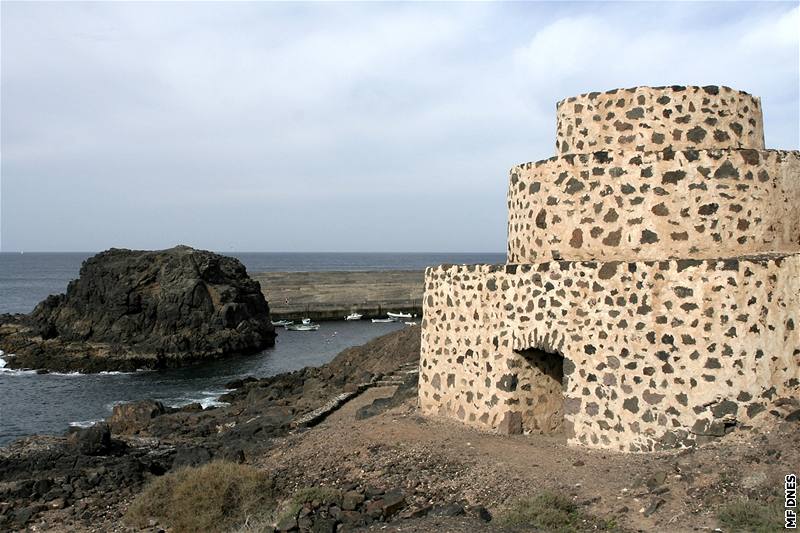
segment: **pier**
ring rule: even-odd
[[[366,318],[384,318],[387,312],[401,312],[421,316],[424,284],[424,271],[371,271],[283,272],[266,272],[250,274],[253,278],[259,281],[270,308],[272,320],[288,319],[295,320],[306,317],[316,321],[331,320],[341,320],[352,312],[360,313]]]

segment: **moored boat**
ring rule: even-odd
[[[364,316],[361,314],[353,312],[345,317],[346,322],[347,321],[359,320]]]
[[[409,319],[413,316],[409,313],[397,313],[387,312],[387,316],[390,318],[395,319]]]
[[[391,318],[388,318],[384,319],[372,319],[372,322],[375,323],[385,323],[396,322],[396,320]]]
[[[272,326],[284,327],[293,324],[293,321],[289,320],[279,320],[275,321],[271,321]]]

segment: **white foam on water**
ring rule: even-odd
[[[200,394],[205,395],[200,397],[191,397],[187,396],[183,397],[178,401],[168,405],[173,408],[180,408],[195,403],[199,403],[203,408],[227,406],[231,404],[219,400],[220,396],[228,392],[232,392],[233,389],[224,389],[217,391],[201,391]]]
[[[237,389],[226,389],[228,388],[214,391],[202,391],[199,393],[205,395],[210,396],[214,396],[218,397],[224,394],[231,393],[229,392],[233,392]]]
[[[0,357],[0,374],[12,376],[35,375],[38,373],[34,370],[17,370],[6,367],[7,363],[6,360]],[[7,354],[3,353],[4,356],[8,358],[13,357],[13,354]]]
[[[127,400],[116,400],[111,402],[104,405],[105,409],[110,412],[114,410],[112,409],[118,405],[119,405],[131,402]]]
[[[212,397],[207,398],[202,398],[199,402],[204,409],[211,407],[218,407],[227,406],[230,404],[226,402],[219,401],[218,398]]]
[[[122,375],[153,371],[150,369],[138,369],[134,372],[110,371],[102,371],[96,374],[88,373],[83,373],[78,371],[68,372],[45,372],[41,375],[47,375],[65,377],[87,376],[98,375]],[[35,375],[40,374],[35,370],[17,370],[8,368],[6,359],[14,357],[16,356],[13,354],[8,354],[1,350],[0,351],[0,373],[19,375]]]
[[[69,427],[87,428],[93,426],[98,423],[104,419],[94,419],[96,420],[78,421],[74,421],[69,423]]]

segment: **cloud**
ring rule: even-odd
[[[528,42],[514,51],[515,72],[520,82],[539,92],[547,91],[557,99],[590,91],[641,85],[706,84],[726,85],[761,96],[764,103],[767,145],[788,148],[798,146],[797,122],[785,114],[791,110],[797,118],[799,44],[800,8],[776,4],[723,19],[720,15],[731,10],[731,5],[716,4],[700,5],[697,12],[687,4],[659,4],[658,10],[637,8],[625,16],[613,11],[563,17],[539,28]]]
[[[2,26],[2,169],[0,231],[2,249],[99,249],[111,246],[161,247],[184,241],[215,249],[286,250],[503,250],[505,246],[505,197],[508,167],[519,162],[549,157],[554,153],[555,101],[577,93],[643,84],[721,83],[763,96],[768,143],[786,148],[797,147],[798,69],[797,7],[780,4],[585,4],[141,3],[3,3]]]

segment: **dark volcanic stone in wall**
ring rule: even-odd
[[[29,328],[0,340],[0,346],[17,354],[9,361],[16,366],[89,371],[177,366],[190,361],[235,354],[255,353],[274,344],[274,329],[270,322],[269,308],[258,283],[249,277],[244,266],[236,259],[179,245],[169,250],[158,251],[108,250],[87,259],[81,267],[79,279],[70,282],[66,294],[48,297],[23,321]],[[30,342],[27,347],[21,338]]]

